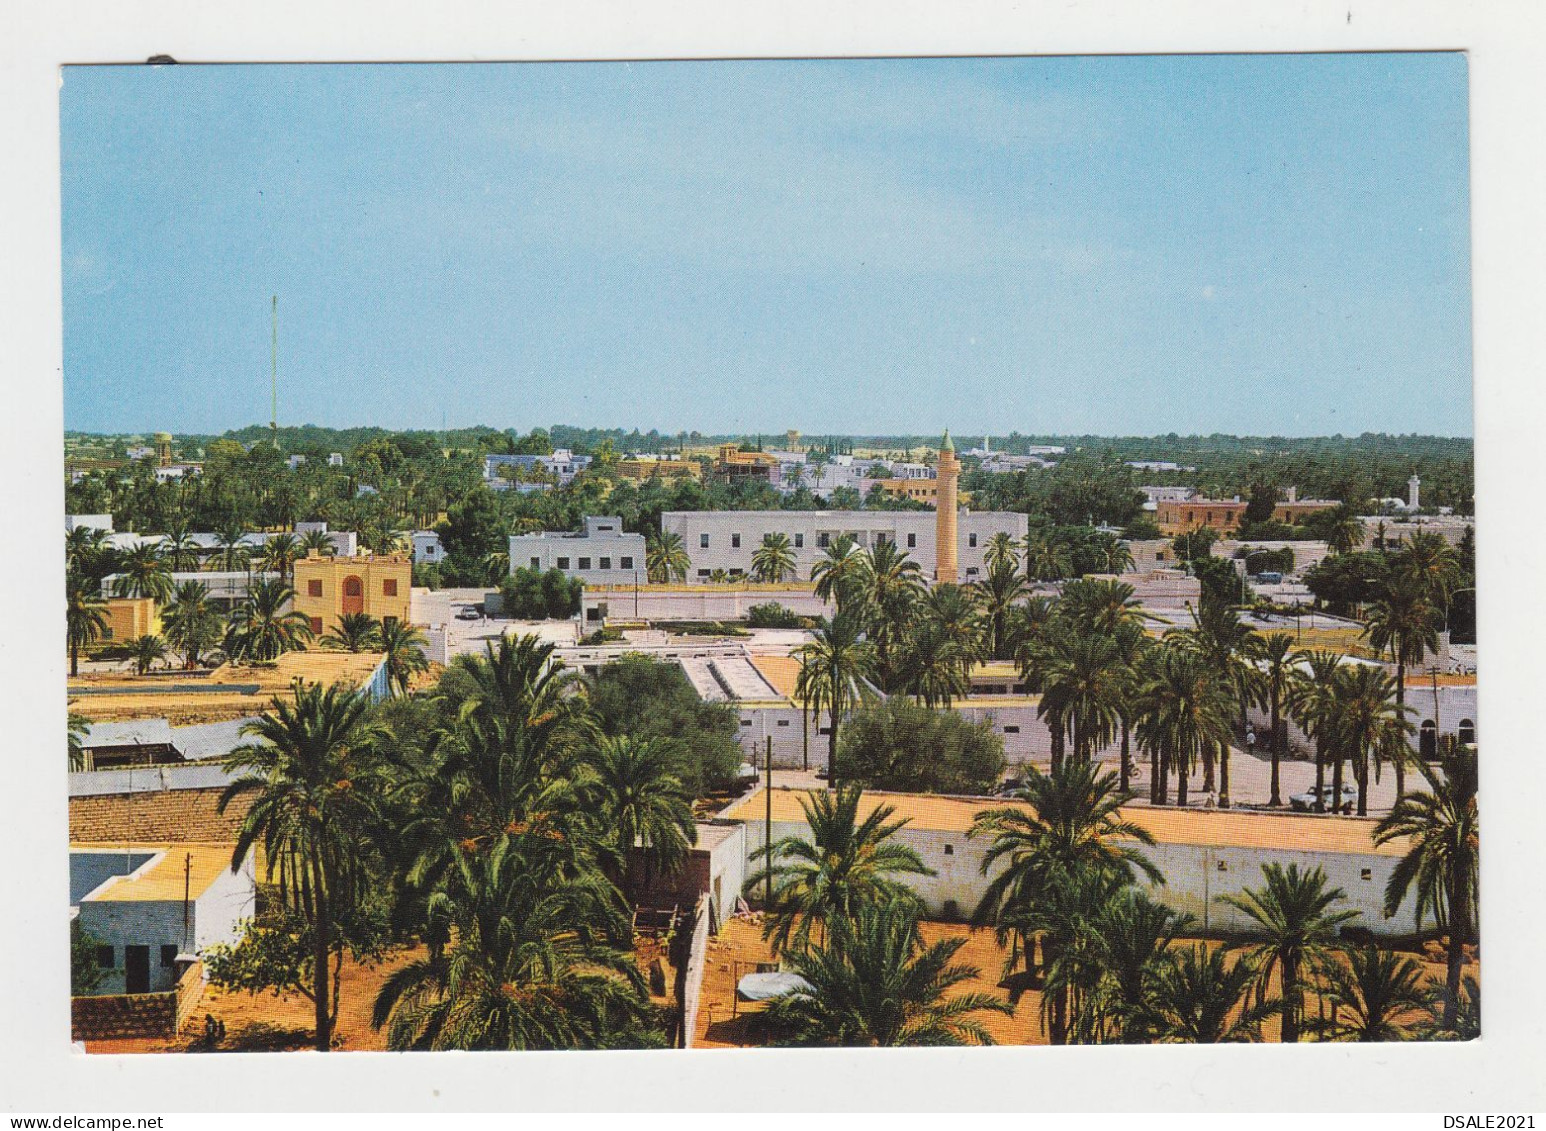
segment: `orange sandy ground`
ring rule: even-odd
[[[218,1051],[289,1051],[310,1049],[313,1012],[311,1001],[299,995],[251,995],[208,986],[175,1040],[155,1038],[88,1041],[88,1053],[152,1053]],[[759,1005],[734,1005],[734,986],[740,976],[752,972],[754,963],[771,959],[771,951],[761,937],[760,921],[756,917],[731,919],[717,938],[711,936],[694,1041],[694,1048],[756,1047],[766,1043],[755,1020]],[[395,951],[373,968],[344,961],[335,1048],[344,1051],[384,1051],[386,1035],[371,1028],[370,1013],[378,990],[390,973],[424,951],[417,948]],[[998,984],[1005,955],[990,931],[957,924],[924,923],[923,936],[930,943],[946,937],[967,939],[954,960],[978,967],[981,976],[962,986],[962,991],[984,991],[1007,1000],[1009,993]],[[1041,993],[1032,988],[1023,993],[1013,1015],[978,1014],[997,1044],[1032,1045],[1048,1043],[1040,1021]],[[641,970],[648,974],[653,959],[660,957],[667,994],[651,996],[656,1005],[670,1006],[673,976],[659,943],[643,935],[636,940],[635,954]],[[203,1047],[204,1015],[210,1014],[226,1024],[226,1038],[214,1051]],[[1445,974],[1441,953],[1430,944],[1429,950],[1411,955],[1421,960],[1430,979],[1438,984]],[[1277,1021],[1269,1020],[1263,1028],[1266,1040],[1277,1040]],[[1477,963],[1468,961],[1465,972],[1476,975]],[[1314,1013],[1317,1005],[1312,998],[1307,1011]]]
[[[717,938],[711,938],[694,1043],[695,1048],[755,1047],[766,1043],[755,1019],[761,1005],[734,1004],[734,987],[740,976],[753,972],[755,962],[771,960],[771,950],[761,937],[761,921],[756,917],[731,919]],[[1008,1001],[1008,991],[999,985],[1006,952],[998,946],[992,931],[957,924],[923,923],[922,934],[929,944],[944,938],[966,938],[966,943],[956,954],[954,961],[974,966],[981,972],[978,978],[961,985],[959,992],[986,992]],[[1021,995],[1012,1017],[988,1012],[977,1015],[998,1045],[1037,1045],[1049,1043],[1040,1021],[1041,993],[1030,988]],[[1435,948],[1409,954],[1420,961],[1432,983],[1441,984],[1445,973],[1442,953]],[[1274,1017],[1262,1026],[1265,1041],[1279,1040],[1278,1021]],[[1307,995],[1306,1015],[1318,1013],[1318,1002],[1314,995]],[[1464,972],[1477,975],[1477,963],[1468,961]],[[1268,993],[1277,994],[1275,977]]]

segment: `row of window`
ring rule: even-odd
[[[588,571],[592,569],[593,558],[589,557],[580,557],[576,560],[566,556],[556,557],[556,568],[562,571],[571,570],[571,560],[576,561],[574,568],[580,571]],[[605,571],[613,569],[613,559],[609,556],[603,556],[596,559],[596,568]],[[629,555],[618,558],[618,568],[625,570],[633,570],[635,557]],[[541,570],[541,559],[533,556],[530,560],[531,569]]]
[[[105,944],[96,946],[95,951],[97,964],[100,969],[107,970],[117,969],[117,955],[115,946]],[[176,957],[180,949],[175,945],[166,944],[159,947],[160,966],[164,968],[174,967]]]
[[[832,537],[831,532],[818,532],[816,536],[816,547],[825,549],[831,545]],[[793,549],[803,549],[805,545],[805,537],[803,532],[796,532],[791,535]],[[711,545],[711,535],[707,532],[701,532],[699,538],[700,549],[708,549]],[[742,545],[742,535],[738,533],[730,533],[730,548],[739,549]],[[911,549],[917,547],[917,533],[907,533],[906,538],[906,546]],[[876,545],[885,543],[887,535],[883,532],[878,532],[873,536]],[[977,534],[969,534],[969,544],[974,548],[977,544]]]
[[[363,596],[363,585],[358,577],[350,577],[345,579],[343,586],[344,595],[354,597]],[[398,597],[398,582],[396,578],[387,578],[382,580],[382,595],[388,597]],[[323,582],[319,579],[312,579],[307,581],[307,596],[319,598],[323,596]]]

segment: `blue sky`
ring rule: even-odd
[[[1354,434],[1365,430],[1471,434],[1467,77],[1462,55],[1388,55],[500,65],[67,67],[62,89],[65,426],[89,431],[223,431],[269,418],[269,295],[280,295],[280,422],[399,427],[580,425],[732,431],[914,432]]]

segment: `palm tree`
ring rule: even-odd
[[[1460,559],[1456,550],[1442,535],[1421,530],[1414,534],[1396,557],[1393,564],[1397,573],[1415,581],[1419,590],[1427,596],[1429,603],[1441,610],[1447,610],[1450,596],[1462,574]]]
[[[1033,532],[1026,537],[1026,565],[1028,581],[1057,581],[1069,576],[1073,569],[1067,548],[1049,535],[1043,536]]]
[[[1341,888],[1328,888],[1325,873],[1319,866],[1301,873],[1296,863],[1285,867],[1269,861],[1262,866],[1266,884],[1260,889],[1245,888],[1240,895],[1224,894],[1217,898],[1244,913],[1256,924],[1249,936],[1257,942],[1252,954],[1259,971],[1263,992],[1275,969],[1280,973],[1281,994],[1282,1042],[1297,1043],[1303,1022],[1304,974],[1321,962],[1335,945],[1340,927],[1359,916],[1357,910],[1333,910],[1334,905],[1347,898]]]
[[[86,578],[79,576],[68,576],[66,585],[67,605],[67,640],[70,656],[70,676],[78,676],[78,660],[80,651],[104,635],[108,629],[106,605],[99,595],[97,588]]]
[[[664,531],[658,534],[652,533],[647,541],[645,558],[648,582],[662,584],[673,581],[685,581],[691,562],[685,550],[681,536],[674,532]]]
[[[336,968],[331,992],[329,962],[341,959],[342,945],[333,928],[355,904],[367,878],[359,841],[374,820],[380,772],[372,749],[382,736],[380,728],[369,720],[369,698],[340,684],[328,688],[296,680],[293,703],[275,696],[269,713],[245,723],[241,731],[260,740],[233,750],[225,765],[235,776],[219,798],[218,811],[223,814],[234,799],[251,795],[251,804],[242,820],[232,855],[232,872],[238,871],[254,845],[260,845],[268,881],[277,883],[283,904],[307,923],[313,949],[310,994],[315,1006],[315,1048],[328,1052],[337,1009]]]
[[[1332,728],[1340,762],[1344,756],[1351,760],[1357,785],[1357,814],[1367,816],[1367,794],[1371,756],[1376,768],[1385,760],[1398,762],[1410,756],[1408,736],[1414,728],[1405,714],[1410,708],[1398,707],[1394,700],[1392,678],[1381,669],[1366,665],[1348,665],[1340,670],[1334,685],[1334,714]]]
[[[1174,911],[1133,888],[1124,886],[1081,921],[1088,924],[1090,967],[1095,975],[1092,988],[1084,995],[1084,1008],[1071,1018],[1073,1031],[1086,1043],[1101,1042],[1140,1043],[1150,1041],[1155,1024],[1154,1005],[1157,977],[1169,962],[1169,951],[1179,934],[1192,923],[1190,915]]]
[[[191,535],[187,522],[179,519],[163,536],[162,554],[171,572],[193,572],[199,569],[202,559],[201,548]]]
[[[1333,809],[1341,808],[1342,764],[1339,745],[1333,740],[1337,714],[1336,686],[1343,659],[1340,654],[1324,649],[1296,652],[1295,662],[1304,666],[1302,671],[1297,670],[1289,690],[1288,705],[1290,713],[1316,744],[1316,812],[1324,812],[1326,762],[1328,754],[1337,753],[1337,760],[1333,770]]]
[[[1344,504],[1336,509],[1326,521],[1325,535],[1328,546],[1334,554],[1349,554],[1361,543],[1364,533],[1364,528],[1361,520],[1350,505]]]
[[[1168,773],[1174,768],[1178,776],[1177,804],[1187,804],[1188,774],[1204,752],[1229,738],[1229,701],[1215,674],[1195,651],[1167,641],[1158,648],[1138,693],[1138,717],[1133,729],[1140,746],[1151,754],[1151,801],[1156,804],[1168,804]]]
[[[948,637],[944,625],[930,617],[921,621],[907,638],[904,650],[896,661],[898,672],[895,681],[899,688],[929,707],[943,706],[948,709],[955,698],[967,695],[969,688],[967,669],[969,658],[964,664],[956,643]]]
[[[300,536],[297,546],[298,558],[307,557],[314,553],[321,557],[330,557],[336,555],[336,547],[331,537],[327,532],[316,529],[310,529]]]
[[[857,704],[864,694],[863,682],[875,667],[874,647],[864,638],[859,619],[855,613],[840,608],[830,621],[823,620],[812,632],[813,639],[791,653],[801,664],[796,686],[796,696],[802,701],[802,708],[816,718],[824,709],[829,715],[828,769],[829,783],[835,790],[839,781],[836,755],[840,722],[845,714]]]
[[[811,839],[790,835],[756,850],[752,857],[764,860],[763,867],[746,881],[746,891],[753,892],[770,880],[774,886],[763,929],[777,954],[807,951],[813,923],[824,922],[831,945],[838,921],[850,920],[865,906],[917,903],[917,899],[902,877],[934,874],[913,849],[894,840],[894,834],[908,824],[908,819],[889,820],[896,810],[891,806],[877,803],[860,819],[862,789],[856,785],[833,791],[813,793],[799,798]]]
[[[975,910],[975,921],[993,925],[1001,943],[1012,942],[1007,967],[1012,969],[1019,955],[1029,971],[1034,965],[1034,938],[1041,933],[1046,964],[1067,963],[1078,932],[1069,923],[1082,904],[1091,908],[1110,891],[1101,886],[1106,879],[1119,885],[1132,882],[1137,871],[1156,883],[1163,877],[1139,850],[1118,840],[1153,845],[1149,831],[1123,817],[1116,776],[1093,764],[1069,759],[1047,775],[1030,766],[1024,786],[1012,796],[1021,804],[979,811],[968,835],[993,837],[980,868],[985,877],[996,870]],[[1070,982],[1065,981],[1044,997],[1053,1043],[1065,1043]]]
[[[984,624],[971,587],[948,583],[935,584],[923,599],[922,613],[925,620],[937,626],[942,636],[959,663],[964,677],[984,655]]]
[[[876,543],[867,553],[853,554],[852,597],[859,605],[866,620],[869,636],[876,648],[878,667],[885,688],[889,691],[893,676],[892,651],[900,642],[923,590],[923,578],[919,565],[892,541]]]
[[[1398,571],[1386,581],[1379,597],[1371,608],[1364,632],[1376,652],[1389,654],[1396,666],[1395,695],[1398,714],[1404,715],[1406,674],[1409,665],[1420,667],[1428,654],[1438,652],[1439,612],[1431,602],[1420,576]],[[1397,799],[1405,793],[1405,758],[1395,760]]]
[[[979,992],[951,994],[956,987],[980,976],[977,967],[952,961],[966,940],[959,937],[925,945],[910,903],[895,902],[879,906],[861,906],[851,918],[836,919],[825,945],[816,950],[789,954],[789,966],[805,985],[772,1001],[764,1015],[771,1030],[791,1045],[839,1047],[886,1047],[992,1045],[988,1030],[973,1015],[987,1011],[1012,1016],[1012,1006],[995,995]]]
[[[1026,596],[1025,584],[1018,572],[1018,559],[989,564],[986,579],[975,584],[975,593],[982,612],[982,619],[985,636],[984,648],[990,658],[1004,660],[1012,657],[1010,620],[1011,612]]]
[[[457,854],[454,881],[431,897],[436,913],[451,924],[452,949],[436,948],[391,974],[374,1003],[372,1026],[386,1030],[389,1049],[460,1050],[594,1049],[612,1045],[641,1030],[650,1006],[632,951],[630,917],[617,889],[592,869],[570,876],[554,876],[524,856],[532,838],[506,833],[486,852]]]
[[[323,637],[321,642],[324,648],[355,653],[379,651],[380,641],[381,621],[363,612],[341,614],[334,631]]]
[[[984,552],[985,564],[990,574],[1006,570],[1013,575],[1019,568],[1020,556],[1016,541],[1012,535],[1004,531],[998,531],[991,536]]]
[[[578,693],[582,683],[581,676],[554,657],[556,646],[530,634],[515,640],[505,635],[487,645],[483,654],[465,654],[455,657],[440,680],[437,696],[460,719],[495,720],[562,741],[566,749],[574,750],[587,720],[585,701]]]
[[[1231,700],[1242,735],[1247,728],[1249,707],[1261,700],[1261,675],[1258,665],[1260,638],[1250,626],[1241,621],[1238,612],[1222,601],[1205,599],[1192,612],[1193,626],[1175,634],[1184,645],[1195,650],[1215,676]],[[1219,803],[1222,808],[1230,808],[1229,739],[1227,735],[1216,742],[1219,771]],[[1204,750],[1205,791],[1214,789],[1213,763]]]
[[[1268,746],[1271,765],[1269,807],[1281,807],[1280,766],[1285,736],[1281,725],[1283,712],[1293,690],[1295,657],[1293,637],[1286,633],[1272,633],[1263,638],[1258,657],[1261,674],[1261,689],[1269,714]]]
[[[292,573],[294,562],[305,554],[299,541],[293,533],[281,532],[270,537],[264,544],[261,551],[261,561],[263,570],[279,573],[281,580],[289,580]]]
[[[1229,965],[1226,949],[1198,943],[1175,951],[1155,979],[1153,1038],[1161,1043],[1239,1043],[1260,1041],[1260,1023],[1276,1009],[1275,1003],[1251,1005],[1245,1000],[1258,976],[1249,961],[1240,959]]]
[[[1059,613],[1071,621],[1081,633],[1110,635],[1125,625],[1139,625],[1143,621],[1133,586],[1117,580],[1078,579],[1065,585],[1058,603]]]
[[[1072,738],[1074,761],[1091,762],[1095,752],[1113,742],[1119,725],[1119,708],[1124,695],[1124,671],[1115,641],[1109,636],[1066,633],[1053,637],[1053,644],[1039,670],[1042,693],[1037,713]],[[1056,770],[1059,760],[1054,747],[1053,765]]]
[[[272,661],[286,651],[301,650],[314,638],[307,616],[293,609],[284,611],[294,598],[294,591],[281,580],[257,581],[248,587],[246,600],[232,614],[226,631],[225,650],[229,656],[258,661]]]
[[[759,580],[774,583],[781,583],[787,575],[793,575],[796,570],[796,558],[788,535],[781,532],[765,533],[762,544],[754,552],[752,558],[753,576]]]
[[[217,644],[221,635],[221,623],[219,614],[209,602],[207,589],[199,581],[191,580],[179,584],[174,591],[171,602],[162,613],[163,633],[167,642],[184,656],[185,667],[191,669],[197,666],[200,655]]]
[[[1411,959],[1370,945],[1348,950],[1344,963],[1331,959],[1322,964],[1325,983],[1320,991],[1321,1001],[1331,1009],[1327,1019],[1309,1022],[1307,1029],[1318,1036],[1335,1041],[1380,1042],[1407,1040],[1410,1034],[1400,1021],[1424,1010],[1434,996],[1426,989],[1422,968]]]
[[[1122,624],[1112,635],[1118,669],[1114,691],[1119,733],[1119,754],[1120,788],[1124,794],[1129,792],[1132,770],[1131,741],[1132,727],[1138,715],[1138,692],[1142,685],[1152,644],[1151,640],[1138,624]]]
[[[166,601],[172,590],[170,572],[165,561],[155,543],[146,541],[140,543],[123,555],[113,587],[114,595],[123,598],[151,598],[158,602]]]
[[[217,544],[216,559],[221,569],[227,572],[234,572],[247,569],[250,562],[250,552],[244,542],[245,535],[242,522],[232,519],[223,524],[217,532]]]
[[[632,899],[640,894],[632,869],[636,849],[645,866],[644,883],[647,887],[653,873],[669,875],[679,870],[698,837],[689,798],[679,779],[669,769],[669,746],[662,740],[624,735],[603,739],[588,760],[596,772],[599,795],[598,815],[622,861],[622,890]]]
[[[429,670],[429,661],[424,650],[427,644],[424,633],[418,628],[399,619],[388,619],[380,628],[376,645],[378,650],[384,653],[389,686],[399,695],[406,695],[414,675]]]
[[[1375,829],[1376,844],[1403,840],[1410,846],[1392,873],[1385,892],[1384,915],[1393,917],[1409,890],[1416,888],[1418,929],[1425,914],[1431,914],[1440,931],[1447,935],[1447,963],[1442,1023],[1445,1031],[1455,1031],[1461,1005],[1461,972],[1465,945],[1474,942],[1479,916],[1478,860],[1479,828],[1477,806],[1478,766],[1475,746],[1441,744],[1436,764],[1415,763],[1428,788],[1403,797]]]
[[[73,711],[68,711],[67,718],[68,768],[71,772],[82,771],[86,769],[86,761],[84,741],[91,731],[91,722],[89,718]]]
[[[103,530],[89,526],[78,526],[66,533],[65,553],[67,573],[93,575],[106,546],[106,534]]]
[[[166,641],[160,636],[155,634],[145,634],[134,639],[130,644],[134,654],[134,660],[137,674],[145,676],[157,662],[164,661],[167,657]]]
[[[1102,553],[1107,573],[1118,575],[1122,574],[1134,568],[1134,560],[1130,545],[1125,541],[1112,537],[1107,543]]]
[[[858,573],[863,567],[863,555],[857,549],[855,540],[850,535],[842,534],[827,545],[824,552],[813,566],[811,572],[815,595],[822,600],[832,602],[840,613],[851,596]]]

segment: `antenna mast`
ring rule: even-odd
[[[277,447],[277,293],[271,298],[271,431]]]

